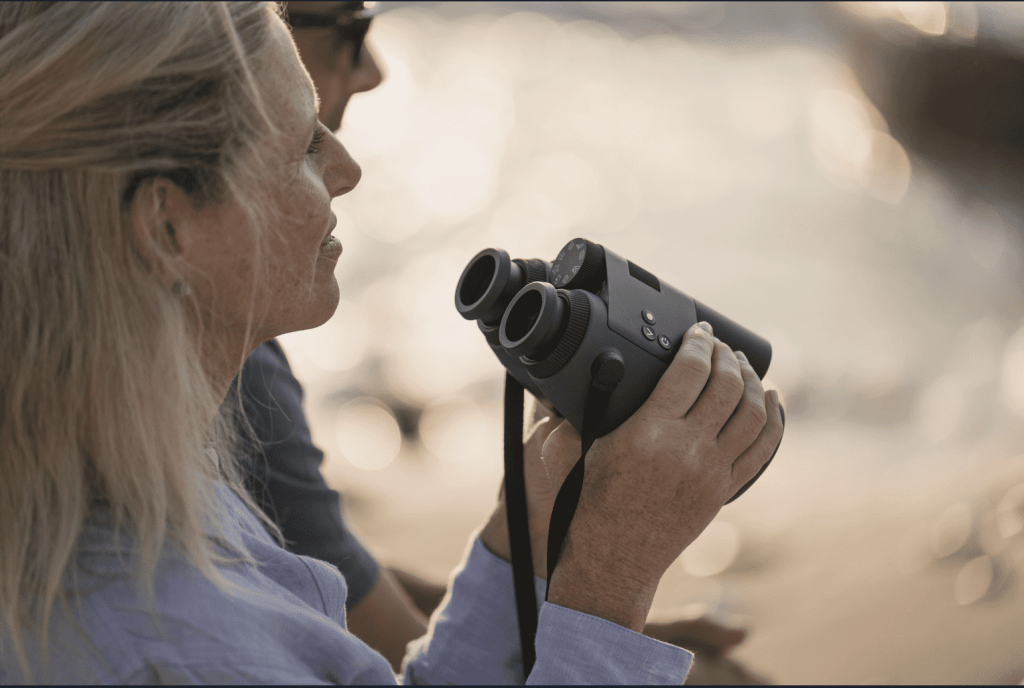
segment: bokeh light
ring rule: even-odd
[[[325,373],[336,373],[349,370],[361,362],[369,344],[370,328],[357,306],[343,299],[331,319],[325,324],[313,329],[288,334],[280,337],[287,349],[291,365],[302,374],[308,373],[310,377],[319,378]]]
[[[419,427],[424,446],[435,456],[447,462],[463,466],[475,464],[500,462],[498,439],[502,430],[499,417],[492,413],[487,413],[476,404],[466,399],[450,399],[436,401],[425,408]]]
[[[999,534],[1004,538],[1012,538],[1024,532],[1024,483],[1019,483],[1008,490],[1000,500],[997,507],[997,526]]]
[[[357,399],[345,405],[338,411],[335,421],[335,432],[337,445],[343,457],[359,468],[371,471],[375,471],[387,468],[399,454],[402,444],[402,437],[397,423],[392,413],[377,402],[371,399]]]
[[[966,503],[959,502],[952,505],[940,514],[933,524],[930,543],[934,556],[941,558],[952,556],[961,550],[967,543],[972,531],[973,520],[970,508]]]
[[[1000,371],[1000,390],[1002,400],[1007,409],[1019,419],[1024,419],[1024,364],[1024,325],[1022,325],[1007,342]]]
[[[863,188],[873,196],[892,204],[898,203],[907,191],[911,178],[910,159],[903,147],[886,131],[884,122],[865,98],[841,89],[830,88],[820,91],[812,101],[810,114],[813,148],[817,160],[840,184],[850,188]]]
[[[946,31],[949,24],[949,14],[948,5],[955,3],[927,1],[921,2],[845,2],[841,3],[847,10],[872,18],[885,18],[899,21],[925,34],[932,36],[942,36]]]
[[[986,554],[969,561],[958,573],[955,580],[954,596],[958,605],[967,605],[981,600],[989,591],[994,581],[994,566],[992,558]]]

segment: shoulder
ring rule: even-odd
[[[82,594],[71,604],[76,618],[56,624],[55,656],[76,658],[70,663],[60,662],[60,670],[74,675],[53,676],[54,682],[88,682],[233,683],[242,681],[267,682],[312,682],[347,673],[349,667],[374,666],[374,656],[344,629],[345,584],[335,569],[286,552],[270,542],[255,539],[247,542],[256,562],[239,561],[217,567],[224,581],[216,586],[181,556],[171,553],[161,558],[153,604],[138,590],[130,571],[114,552],[89,554],[87,563],[91,570]]]

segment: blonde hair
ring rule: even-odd
[[[68,601],[65,575],[72,569],[76,544],[90,511],[100,508],[112,516],[117,530],[130,529],[139,545],[135,577],[150,600],[159,556],[168,541],[176,544],[205,577],[222,584],[209,529],[218,525],[217,471],[204,450],[216,443],[226,474],[238,483],[228,464],[232,422],[217,418],[221,400],[199,359],[196,304],[162,285],[136,247],[128,208],[153,176],[168,177],[187,190],[198,207],[233,194],[252,212],[256,228],[267,224],[258,201],[258,147],[274,129],[253,79],[252,61],[267,43],[276,3],[142,3],[0,2],[0,310],[0,657],[14,655],[28,677],[27,633],[35,628],[44,649],[52,608]]]

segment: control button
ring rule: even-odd
[[[667,350],[671,350],[672,346],[671,340],[665,335],[658,335],[658,342],[663,348]]]
[[[656,319],[653,313],[649,310],[646,309],[642,311],[642,316],[644,320],[648,325],[652,325],[656,324]]]
[[[653,329],[647,325],[642,326],[642,332],[645,337],[646,338],[651,341],[655,340],[657,336]]]

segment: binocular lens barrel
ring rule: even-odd
[[[469,263],[462,273],[456,291],[455,301],[458,312],[468,320],[480,320],[489,325],[499,322],[508,303],[525,282],[525,277],[521,268],[511,259],[506,251],[499,249],[485,249],[476,255]]]
[[[568,316],[568,306],[552,285],[541,282],[533,282],[518,293],[509,305],[501,322],[499,333],[501,345],[513,356],[527,356],[533,358],[546,349],[557,344],[558,336]]]
[[[712,325],[715,335],[735,351],[743,351],[759,378],[763,378],[767,372],[772,358],[772,348],[769,342],[755,333],[697,300],[693,300],[698,321],[707,321]]]
[[[537,259],[511,259],[506,251],[499,249],[485,249],[476,255],[463,271],[456,289],[455,304],[459,313],[468,320],[479,320],[484,326],[493,327],[501,321],[507,307],[517,292],[528,283],[539,281],[547,281],[549,277],[550,263]]]
[[[492,284],[497,270],[497,261],[491,254],[479,257],[468,266],[459,285],[458,295],[460,303],[470,305],[477,303],[483,298]]]

